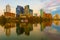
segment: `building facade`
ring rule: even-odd
[[[18,5],[16,9],[16,14],[17,18],[19,15],[24,13],[24,8],[23,7]]]
[[[27,14],[29,14],[29,5],[26,5],[24,9],[24,13]]]
[[[30,14],[33,15],[33,10],[31,9],[29,9]]]
[[[44,13],[43,9],[40,9],[40,16],[43,17],[43,11]]]
[[[54,18],[52,19],[60,19],[59,16],[60,18],[59,14],[55,14]]]
[[[6,5],[6,12],[11,12],[11,8],[10,5]]]
[[[8,12],[4,12],[5,19],[6,18],[15,18],[15,14],[13,13]]]

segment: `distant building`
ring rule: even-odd
[[[29,14],[29,5],[26,5],[24,9],[24,13],[27,14]]]
[[[4,14],[5,18],[15,18],[15,14],[13,13],[11,13],[11,9],[10,5],[6,5],[6,12],[4,9]]]
[[[11,8],[10,5],[6,5],[6,12],[11,12]]]
[[[30,14],[33,15],[33,10],[31,9],[29,9]]]
[[[43,11],[44,13],[43,9],[40,9],[40,16],[43,17]]]
[[[14,13],[4,12],[4,16],[7,18],[15,18],[15,14]]]
[[[59,14],[55,14],[54,19],[60,19],[59,16],[60,18]]]
[[[16,9],[16,15],[17,17],[21,14],[19,13],[23,14],[24,12],[24,8],[23,7],[18,5]]]

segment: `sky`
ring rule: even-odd
[[[29,5],[31,10],[32,9],[33,9],[33,13],[38,13],[36,14],[40,15],[40,10],[41,8],[44,9],[45,12],[50,13],[53,15],[57,14],[56,13],[60,14],[60,0],[0,0],[0,14],[1,16],[4,12],[4,10],[7,4],[9,4],[11,7],[11,12],[16,13],[16,9],[17,5],[23,6],[24,8],[25,5]]]

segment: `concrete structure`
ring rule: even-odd
[[[11,12],[11,8],[10,5],[6,5],[6,12]]]
[[[27,14],[29,14],[29,5],[26,5],[24,9],[24,13]]]
[[[20,16],[20,18],[30,17],[33,16],[33,10],[29,8],[29,5],[26,5],[24,9],[24,14],[21,13]]]
[[[30,14],[33,15],[33,10],[31,9],[29,9]]]
[[[4,12],[4,16],[7,18],[15,18],[15,14],[14,13]]]
[[[11,9],[10,5],[6,5],[6,11],[4,13],[5,18],[15,18],[15,14],[13,13],[11,13]]]
[[[43,17],[43,12],[44,12],[42,8],[40,11],[40,16]]]
[[[54,14],[56,15],[52,18],[55,19],[60,19],[59,16],[60,18],[59,14]]]
[[[17,18],[19,15],[24,13],[24,8],[23,7],[18,5],[16,9],[16,14]]]

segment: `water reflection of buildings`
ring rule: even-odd
[[[13,23],[6,23],[4,26],[6,36],[10,36],[11,32],[11,28],[15,27],[15,24]]]
[[[6,36],[10,36],[11,32],[11,29],[10,28],[6,28],[5,30]]]
[[[60,21],[54,21],[52,22],[56,25],[60,25]]]
[[[19,35],[25,33],[25,35],[30,35],[30,31],[34,30],[33,29],[33,25],[29,23],[28,24],[26,23],[20,23],[22,24],[17,23],[16,26],[16,31],[17,35]]]
[[[19,35],[23,33],[24,32],[24,28],[19,26],[21,25],[18,23],[16,25],[16,33]]]
[[[40,26],[41,30],[42,32],[45,28],[45,27],[44,23],[41,23],[41,28]]]
[[[37,27],[37,23],[34,23],[34,27]]]
[[[51,27],[52,23],[52,21],[48,21],[50,22],[42,22],[41,25],[40,29],[41,27],[41,31],[42,31],[46,28],[44,27]]]

